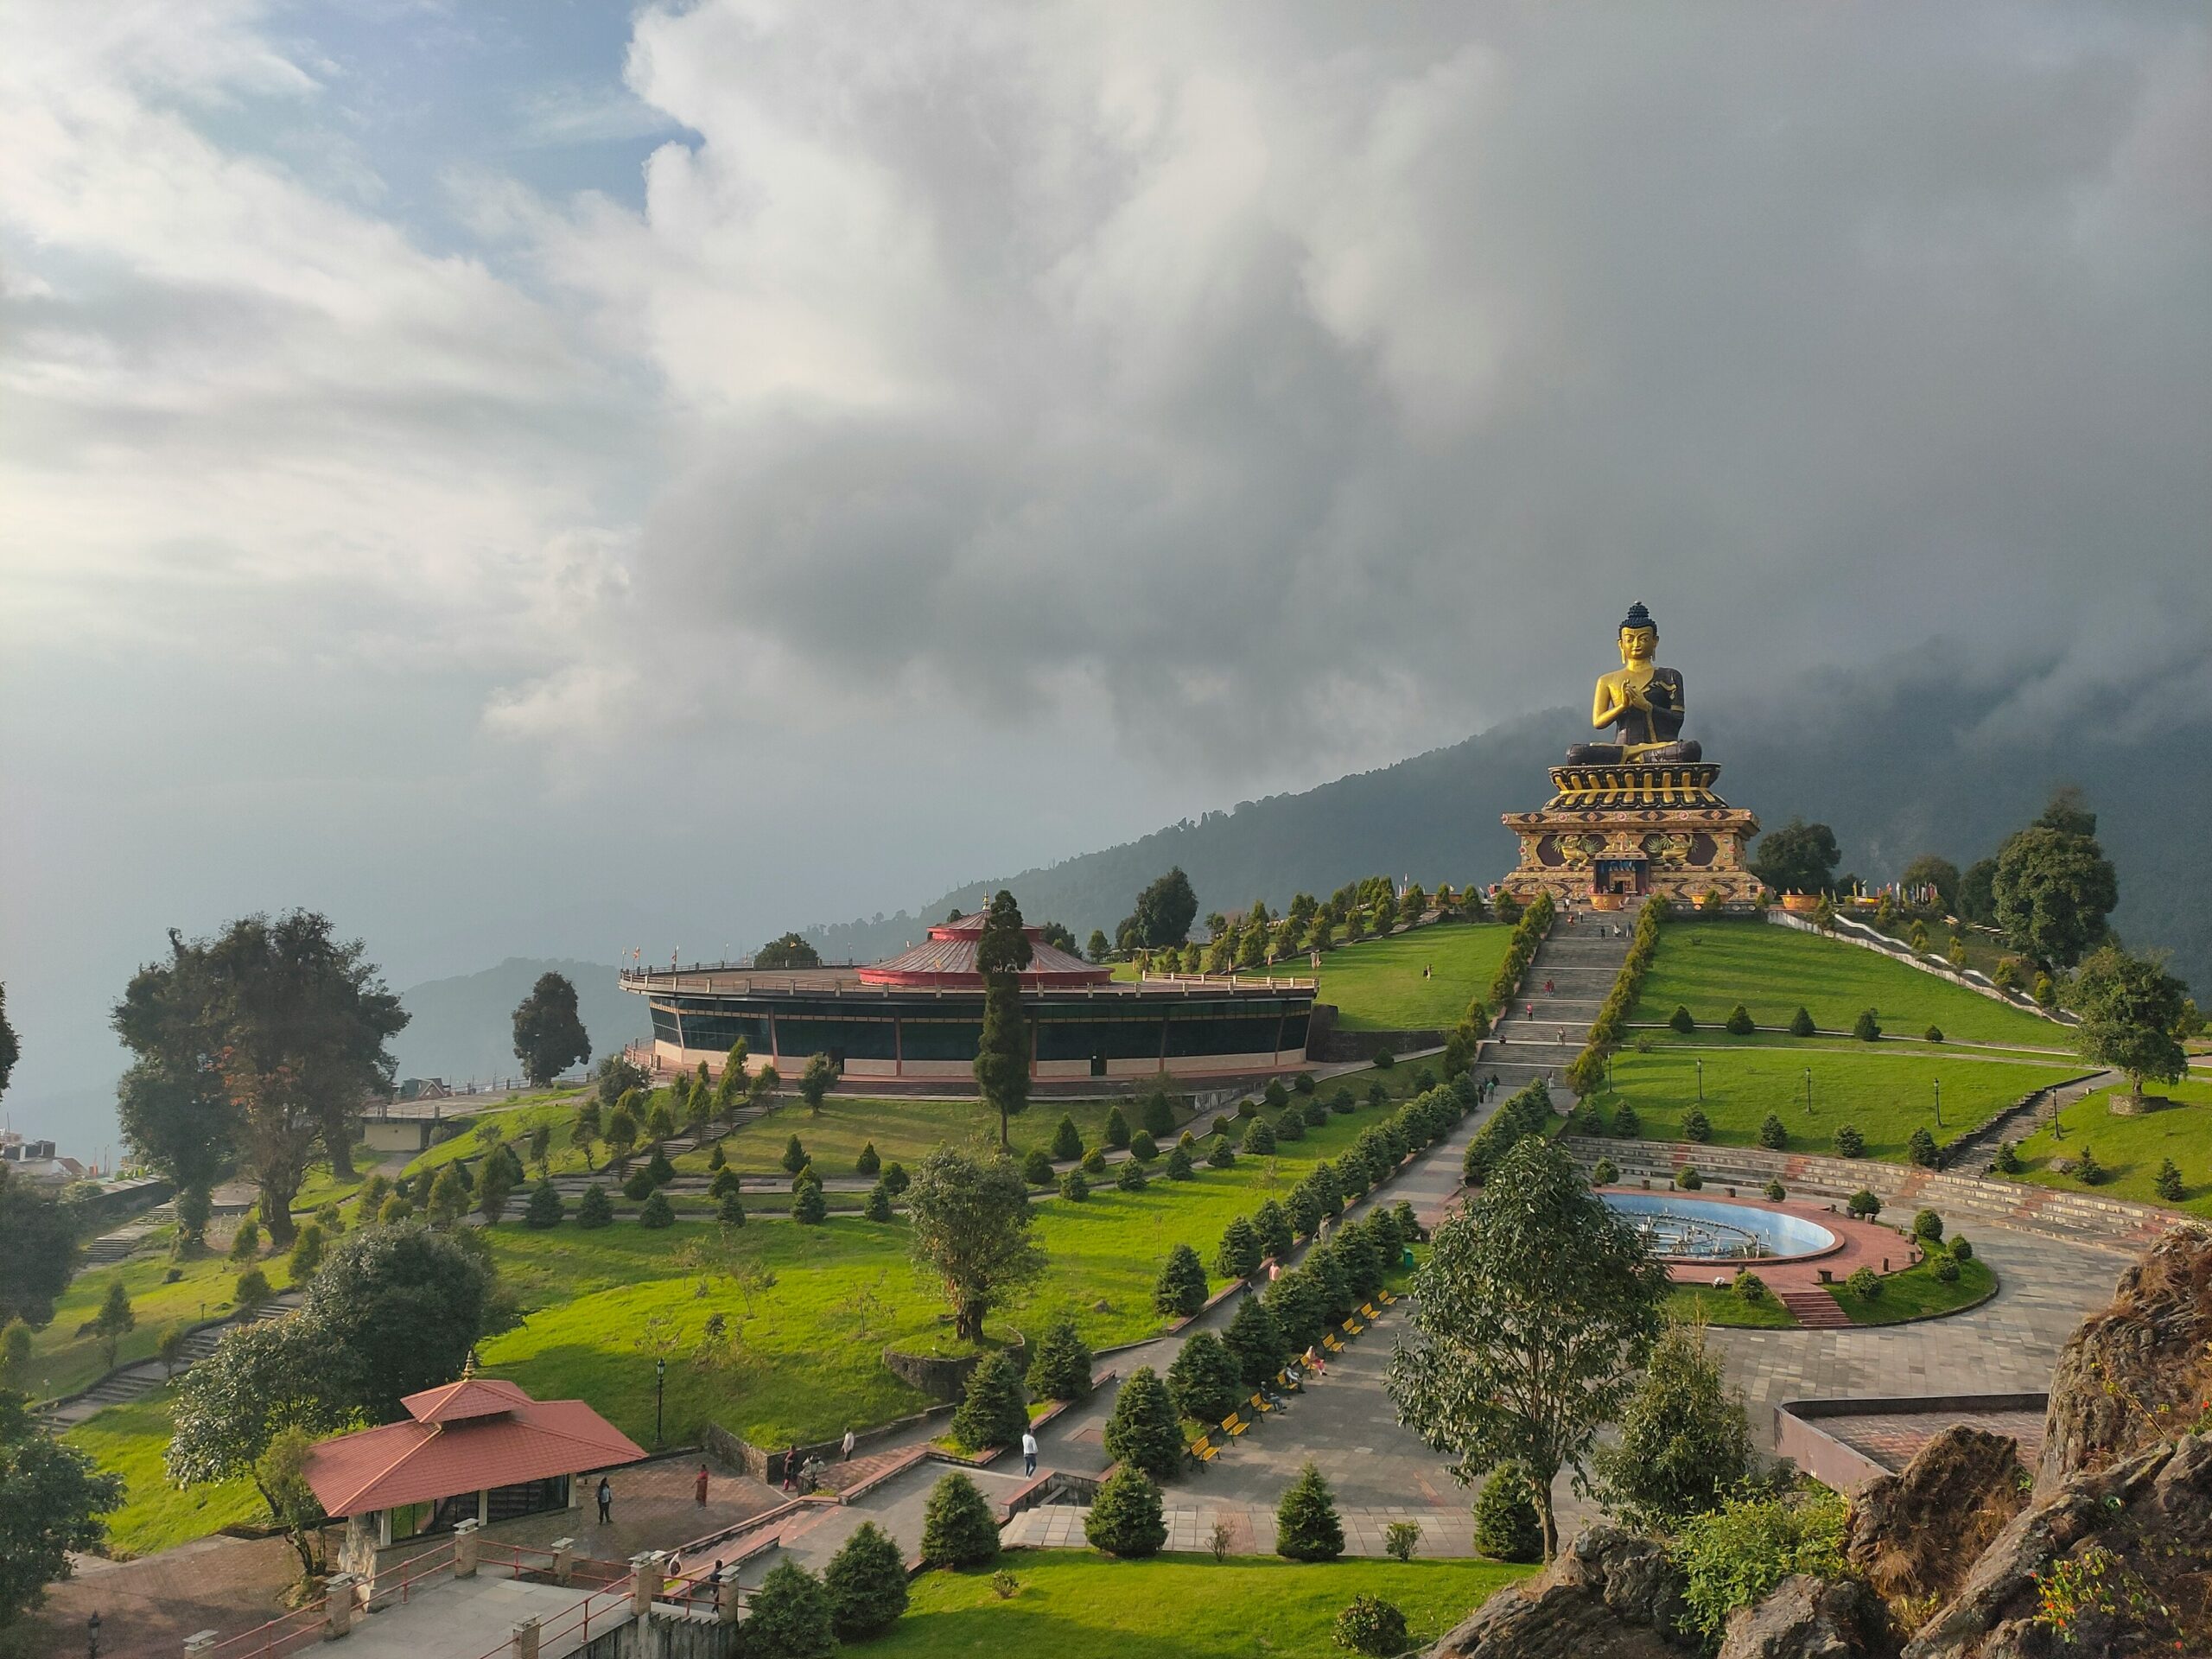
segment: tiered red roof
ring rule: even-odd
[[[928,939],[889,959],[857,969],[862,983],[887,986],[980,988],[983,979],[976,963],[984,917],[981,913],[930,927]],[[1033,988],[1110,983],[1110,969],[1092,964],[1042,940],[1040,927],[1026,927],[1033,953],[1032,963],[1018,976],[1021,984]]]
[[[461,1381],[403,1398],[410,1419],[337,1437],[315,1446],[303,1473],[327,1515],[339,1517],[562,1475],[572,1475],[642,1459],[645,1452],[582,1401],[536,1402],[511,1382],[465,1376]]]

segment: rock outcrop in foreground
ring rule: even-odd
[[[1732,1614],[1718,1659],[1894,1659],[1898,1628],[1910,1632],[1902,1659],[2113,1659],[2156,1653],[2212,1656],[2212,1231],[2191,1224],[2174,1229],[2125,1274],[2110,1307],[2089,1318],[2069,1340],[2053,1374],[2043,1460],[2031,1482],[2012,1440],[1960,1426],[1936,1438],[1900,1474],[1871,1482],[1853,1503],[1844,1553],[1859,1576],[1840,1583],[1793,1575],[1758,1603]],[[1680,1630],[1682,1582],[1662,1542],[1603,1526],[1582,1533],[1541,1577],[1496,1596],[1433,1649],[1438,1659],[1686,1659],[1699,1644]]]

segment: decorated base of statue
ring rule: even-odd
[[[1747,843],[1759,832],[1758,820],[1749,810],[1731,807],[1712,789],[1719,766],[1701,763],[1567,765],[1549,770],[1555,793],[1537,811],[1504,815],[1503,821],[1520,839],[1520,862],[1502,885],[1524,900],[1544,890],[1559,901],[1607,899],[1606,909],[1647,893],[1661,893],[1677,904],[1696,904],[1712,892],[1724,903],[1747,903],[1758,897],[1762,884],[1745,869]]]

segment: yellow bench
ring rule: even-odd
[[[1380,1317],[1373,1306],[1370,1303],[1363,1305],[1359,1311],[1368,1321],[1371,1322]]]
[[[1218,1459],[1219,1450],[1207,1435],[1202,1435],[1187,1445],[1186,1450],[1191,1458],[1202,1466],[1209,1465]]]
[[[1387,1306],[1395,1305],[1399,1299],[1386,1291],[1378,1292],[1379,1299]]]
[[[1342,1324],[1340,1328],[1348,1335],[1355,1337],[1362,1332],[1365,1327],[1355,1318],[1347,1318]]]
[[[1264,1415],[1275,1408],[1267,1402],[1262,1393],[1255,1391],[1247,1403],[1255,1414]]]
[[[1322,1339],[1323,1345],[1329,1352],[1340,1354],[1344,1351],[1344,1344],[1333,1335],[1325,1333]]]
[[[1221,1428],[1232,1438],[1240,1437],[1248,1432],[1251,1425],[1242,1418],[1238,1413],[1234,1411],[1222,1421]]]

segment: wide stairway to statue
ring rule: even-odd
[[[1496,1100],[1502,1101],[1535,1077],[1546,1077],[1557,1106],[1564,1109],[1573,1098],[1562,1080],[1567,1067],[1586,1043],[1590,1026],[1611,990],[1630,948],[1633,915],[1599,913],[1570,922],[1563,913],[1536,952],[1516,999],[1494,1020],[1493,1036],[1473,1068],[1478,1079],[1498,1078]]]

